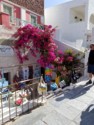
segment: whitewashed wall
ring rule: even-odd
[[[47,24],[51,24],[53,27],[58,26],[58,29],[59,27],[62,31],[62,34],[61,39],[63,39],[73,42],[80,39],[85,39],[85,33],[87,30],[88,14],[88,0],[80,0],[82,1],[77,0],[73,0],[73,1],[62,4],[49,8],[45,9],[45,23]],[[70,9],[74,7],[82,6],[84,5],[85,7],[85,21],[80,22],[76,23],[70,23]]]
[[[16,55],[15,54],[14,52],[13,55],[10,55],[6,54],[5,56],[5,54],[1,56],[0,54],[0,69],[1,71],[2,67],[4,67],[3,70],[4,68],[4,73],[10,72],[11,73],[11,77],[10,78],[12,83],[13,77],[16,73],[19,67],[19,66],[16,65],[20,65],[19,61]],[[25,65],[29,66],[27,65],[31,66],[29,65],[33,66],[33,71],[38,63],[37,64],[37,59],[39,59],[30,55],[32,54],[29,54],[29,60],[24,62],[23,65]],[[16,67],[10,67],[12,66],[18,66]]]

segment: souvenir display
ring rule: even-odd
[[[45,75],[45,82],[49,83],[51,80],[52,79],[51,76],[47,75]]]
[[[2,74],[3,78],[0,79],[0,95],[2,96],[2,100],[3,99],[7,98],[6,99],[11,95],[11,93],[8,88],[9,82],[8,84],[8,80],[7,82],[6,80]]]
[[[27,67],[22,67],[22,72],[23,80],[27,80],[29,77],[29,68]]]
[[[42,75],[40,81],[40,82],[38,86],[38,92],[39,94],[43,94],[47,92],[47,86],[43,79]]]
[[[60,81],[59,84],[60,88],[64,88],[66,85],[66,84],[64,80]]]
[[[51,81],[52,77],[52,70],[48,67],[46,67],[45,70],[45,80],[47,83]]]
[[[19,74],[19,71],[17,71],[13,78],[13,81],[15,89],[18,90],[20,89],[20,84],[19,83],[21,80],[21,78]]]
[[[23,90],[19,90],[15,92],[13,92],[12,100],[13,102],[11,103],[15,102],[13,103],[18,106],[22,104],[26,101],[27,101],[26,96],[27,98],[27,95],[25,91]]]
[[[34,78],[42,76],[41,75],[41,70],[39,66],[36,66],[34,70],[34,75],[33,76]]]
[[[46,67],[45,70],[45,75],[49,75],[52,76],[52,70],[48,67]]]
[[[23,96],[27,98],[27,100],[31,100],[33,97],[33,90],[31,86],[28,86],[24,88],[24,91]]]
[[[59,86],[60,76],[57,76],[55,79],[56,84]]]
[[[22,98],[18,98],[15,102],[15,103],[17,106],[21,105],[23,101]]]
[[[44,82],[43,77],[44,76],[41,76],[40,81],[40,83],[38,85],[38,91],[39,95],[42,95],[40,99],[39,98],[38,103],[44,105],[42,104],[46,103],[46,99],[47,89],[47,84]]]
[[[27,80],[29,77],[29,68],[27,67],[23,67],[19,69],[14,76],[13,81],[15,83],[15,87],[17,91],[18,90],[25,87],[26,83],[25,85],[25,82],[21,83],[19,83],[20,81]]]
[[[0,79],[0,88],[7,87],[8,85],[8,81],[5,80],[5,78],[1,78],[3,79]]]
[[[55,84],[55,80],[52,80],[51,84],[50,85],[51,90],[54,91],[57,89],[58,89],[58,87],[56,83]]]

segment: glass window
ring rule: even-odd
[[[31,23],[33,24],[37,24],[37,17],[32,15],[31,16]]]
[[[3,12],[4,12],[10,15],[10,20],[12,23],[12,7],[8,6],[4,4],[3,7]]]

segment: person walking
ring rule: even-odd
[[[92,84],[93,83],[94,85],[94,81],[92,80],[94,76],[94,43],[90,45],[90,50],[88,60],[87,66],[88,64],[88,70],[87,68],[89,75],[89,81],[85,84],[89,85],[87,84]]]

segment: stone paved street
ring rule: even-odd
[[[61,93],[55,94],[54,97],[50,98],[45,105],[38,108],[32,111],[31,113],[23,115],[17,119],[13,122],[10,122],[6,124],[9,125],[94,125],[94,86],[92,85],[85,86],[85,81],[81,81],[83,82],[78,83],[75,88],[71,89],[72,90],[67,90]]]

